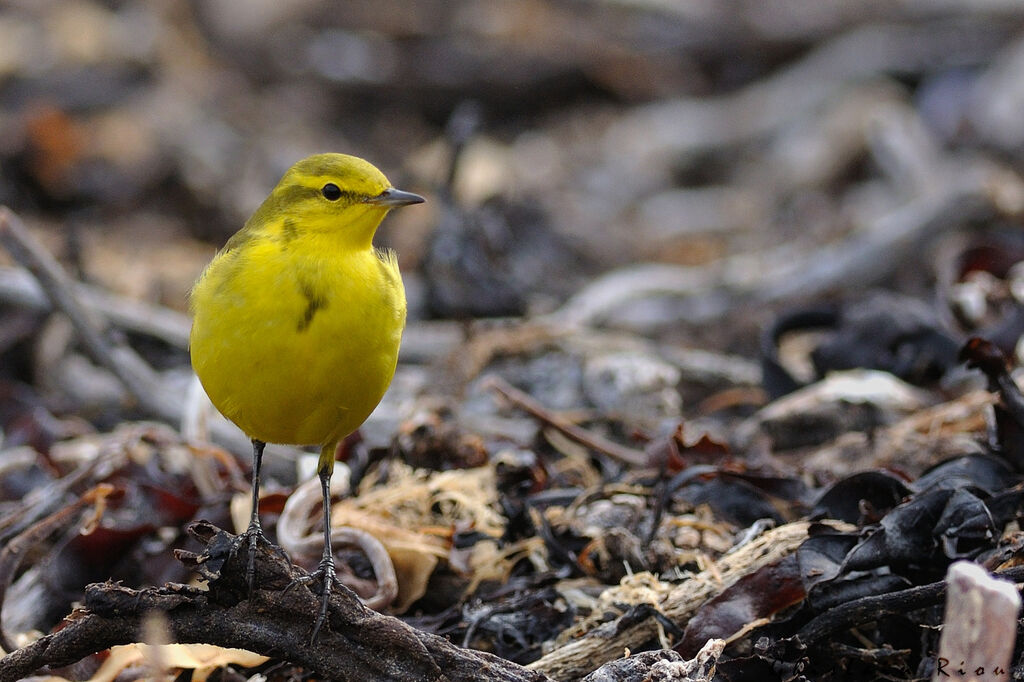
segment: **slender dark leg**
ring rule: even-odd
[[[265,443],[252,438],[253,450],[252,501],[252,507],[249,525],[244,537],[248,539],[248,560],[246,572],[247,582],[250,596],[253,590],[255,575],[255,562],[257,546],[260,539],[268,542],[263,532],[259,519],[258,510],[260,479],[260,474]]]
[[[326,620],[331,590],[336,579],[333,551],[331,545],[330,510],[330,481],[333,470],[333,456],[331,461],[325,464],[322,460],[318,473],[322,488],[324,527],[324,546],[322,558],[315,574],[321,576],[322,588],[320,610],[314,625],[311,638],[311,644],[315,644],[321,629]]]
[[[244,544],[248,543],[248,553],[246,571],[246,577],[249,595],[251,597],[255,581],[255,563],[257,547],[260,541],[270,544],[261,527],[258,514],[258,508],[260,481],[260,473],[265,443],[256,439],[252,439],[253,450],[252,503],[250,522],[246,531],[234,539],[231,548],[231,554],[234,555]]]
[[[348,589],[337,580],[333,552],[331,543],[330,508],[330,482],[335,463],[334,456],[336,444],[322,447],[318,465],[318,474],[322,491],[323,523],[323,552],[321,560],[316,570],[309,574],[296,578],[285,588],[286,592],[296,585],[320,581],[322,586],[320,608],[311,634],[311,645],[315,645],[321,630],[327,621],[330,596],[335,584],[343,590]]]

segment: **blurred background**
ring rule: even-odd
[[[708,2],[641,0],[383,0],[322,3],[309,0],[185,1],[11,0],[0,7],[0,197],[76,278],[113,298],[103,307],[153,367],[186,375],[187,291],[203,267],[293,162],[313,152],[340,151],[365,157],[383,169],[397,186],[428,195],[428,205],[389,216],[377,240],[398,250],[411,304],[403,360],[414,363],[449,358],[480,329],[471,320],[527,318],[557,329],[611,329],[684,348],[757,356],[775,314],[790,307],[856,298],[875,288],[923,299],[946,331],[999,330],[1004,348],[1012,353],[1021,324],[1011,269],[1024,253],[1019,227],[1024,191],[1019,173],[1024,159],[1024,4],[1007,0],[961,4],[936,1],[850,3],[779,0]],[[51,332],[39,294],[5,265],[0,282],[4,394],[103,426],[118,423],[120,389],[86,367],[67,368],[68,333]],[[581,369],[566,375],[572,390],[562,390],[542,360],[515,381],[555,406],[614,406],[623,396],[587,393]],[[470,378],[495,357],[543,347],[543,342],[492,341],[485,351],[464,352],[455,364]],[[656,381],[687,395],[686,379],[658,365]]]
[[[472,337],[472,319],[526,317],[559,328],[617,329],[682,347],[757,356],[760,336],[781,308],[856,297],[875,286],[938,303],[938,317],[965,332],[999,323],[1015,305],[1004,280],[1024,248],[1019,231],[1024,192],[1019,173],[1024,157],[1024,4],[992,0],[963,5],[932,0],[852,3],[787,0],[708,2],[641,0],[383,0],[324,3],[309,0],[185,1],[11,0],[0,7],[0,201],[18,213],[75,278],[121,297],[105,306],[109,317],[133,301],[169,309],[139,313],[167,323],[155,329],[132,315],[125,332],[154,368],[186,373],[187,291],[203,267],[294,161],[314,152],[341,151],[370,159],[400,187],[428,195],[428,205],[389,216],[377,240],[398,250],[411,305],[403,359],[414,362],[444,358]],[[84,414],[95,424],[116,424],[119,388],[80,368],[78,380],[56,366],[69,340],[40,343],[45,308],[10,271],[2,271],[0,351],[8,396],[35,385],[48,409],[82,414],[82,397],[101,405]],[[557,406],[615,402],[578,394],[579,371],[569,392],[549,381],[542,398]],[[470,377],[490,360],[492,354],[460,357]],[[992,275],[966,292],[955,289],[968,272]],[[541,367],[516,383],[531,390],[548,370]],[[1002,344],[1011,352],[1016,339],[1012,326]]]
[[[930,193],[950,190],[945,174],[983,157],[1016,172],[1024,139],[1023,5],[1012,0],[881,2],[592,0],[374,0],[328,3],[300,0],[109,2],[90,0],[11,0],[0,7],[0,201],[21,214],[81,278],[135,298],[183,310],[191,282],[219,245],[238,228],[290,164],[309,153],[331,150],[361,155],[384,169],[395,184],[431,196],[429,206],[389,217],[380,240],[398,247],[417,318],[461,318],[556,311],[596,275],[633,262],[722,267],[716,283],[742,289],[745,281],[727,268],[755,274],[842,239],[882,215]],[[581,316],[661,332],[717,311],[682,307],[642,288],[639,307],[601,300]],[[924,274],[879,267],[852,286]],[[998,205],[1016,218],[1015,198]]]
[[[200,271],[294,162],[314,152],[335,151],[365,157],[397,186],[427,196],[428,203],[389,215],[376,240],[397,250],[411,306],[398,375],[351,458],[353,482],[389,457],[426,470],[495,465],[487,500],[479,505],[509,527],[454,514],[422,522],[427,529],[478,528],[505,541],[529,534],[526,495],[566,489],[569,497],[639,470],[713,463],[789,476],[799,462],[800,485],[822,486],[858,468],[894,466],[912,478],[942,455],[981,449],[988,395],[971,404],[971,422],[938,445],[827,447],[849,430],[870,432],[922,407],[956,399],[956,351],[970,334],[984,335],[1012,358],[1024,329],[1024,180],[1024,2],[757,0],[158,0],[5,0],[0,6],[0,199],[74,278],[84,306],[100,316],[114,366],[129,348],[155,372],[130,401],[122,383],[81,348],[71,327],[12,258],[0,250],[0,500],[23,527],[53,511],[65,493],[26,505],[27,493],[83,470],[93,480],[115,480],[123,497],[105,519],[108,534],[80,543],[40,581],[64,587],[41,617],[26,587],[6,629],[51,628],[87,581],[115,576],[133,584],[158,584],[186,573],[169,555],[188,520],[205,517],[229,527],[227,489],[247,501],[245,472],[222,452],[196,446],[207,434],[189,395],[187,294]],[[850,422],[846,398],[827,397],[837,408],[808,428],[806,405],[790,405],[784,425],[770,401],[835,369],[879,368],[931,393],[897,387]],[[693,505],[709,503],[728,525],[721,538],[762,518],[796,518],[796,503],[766,509],[694,484]],[[271,530],[293,484],[310,476],[271,460],[264,521]],[[548,428],[559,416],[610,438],[581,445]],[[398,612],[420,597],[454,530],[439,543]],[[827,327],[832,341],[783,347],[789,331]],[[616,585],[623,565],[659,567],[629,554],[605,572],[569,565]],[[458,607],[464,594],[433,591],[418,612]],[[246,439],[214,431],[214,440],[246,456]],[[530,661],[557,623],[515,652]],[[508,563],[525,576],[534,570],[510,551]],[[592,531],[563,530],[555,529],[584,545]],[[639,557],[653,532],[636,532]],[[106,469],[99,452],[123,457]],[[134,424],[153,417],[172,427]]]

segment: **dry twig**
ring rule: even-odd
[[[547,425],[556,429],[572,440],[595,451],[603,453],[625,464],[636,467],[648,466],[649,460],[643,452],[620,445],[572,424],[552,413],[528,395],[512,386],[498,376],[492,376],[487,379],[486,386],[494,390],[511,403],[527,412]]]

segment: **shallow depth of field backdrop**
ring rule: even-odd
[[[345,453],[355,487],[340,521],[376,532],[398,567],[399,592],[383,608],[411,624],[526,665],[587,631],[626,596],[600,598],[604,588],[647,570],[667,583],[705,571],[746,536],[817,514],[868,527],[909,496],[919,475],[948,457],[998,452],[987,436],[985,379],[957,363],[956,351],[972,334],[986,337],[1014,364],[1024,293],[1024,178],[1024,4],[1009,0],[844,3],[807,0],[351,0],[154,1],[11,0],[0,5],[0,198],[65,269],[114,354],[128,347],[153,371],[135,396],[89,351],[7,251],[0,252],[0,520],[5,543],[27,526],[32,493],[110,450],[129,454],[85,478],[118,487],[92,546],[69,525],[9,570],[3,631],[20,646],[59,623],[87,583],[118,578],[133,587],[190,579],[170,550],[189,544],[183,528],[200,517],[232,530],[231,498],[246,500],[247,441],[196,401],[187,356],[187,293],[203,267],[296,159],[321,151],[349,152],[377,164],[397,187],[425,195],[429,203],[389,215],[376,242],[397,249],[409,300],[409,324],[393,389]],[[820,647],[808,655],[820,679],[841,679],[859,664],[901,680],[930,675],[935,641],[876,622],[843,646],[906,652],[876,657]],[[929,568],[878,559],[896,579],[878,593],[941,579],[949,560],[1008,549],[1019,503],[989,504],[986,540],[937,540]],[[294,449],[270,446],[265,521],[272,530],[295,487],[313,476],[308,460]],[[674,647],[688,660],[709,636],[729,637],[746,622],[686,630],[695,604],[670,627],[647,614],[648,629],[631,647]],[[768,674],[748,661],[798,661],[798,653],[756,649],[753,635],[726,650],[734,680]],[[868,469],[882,476],[840,516],[820,498],[827,487]],[[846,376],[853,383],[795,405],[778,401],[836,369],[882,371]],[[538,668],[561,679],[578,678],[623,653],[619,648]],[[69,503],[88,486],[80,481],[46,494],[33,522]],[[1024,459],[1011,459],[986,490],[988,501],[1013,485]],[[751,621],[809,605],[794,599],[745,612]],[[350,578],[374,583],[366,558],[352,550]],[[822,326],[835,343],[813,334],[786,347],[785,332]],[[651,588],[639,602],[665,605],[665,594]],[[976,471],[950,489],[980,487]],[[778,680],[797,669],[774,666]],[[262,664],[228,658],[239,669]],[[78,669],[86,680],[100,663]]]

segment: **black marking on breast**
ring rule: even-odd
[[[285,218],[282,224],[282,230],[281,234],[283,240],[286,244],[298,237],[298,226],[296,221],[292,218]]]
[[[328,303],[328,299],[322,292],[317,290],[312,284],[307,281],[300,280],[299,285],[300,291],[306,300],[307,304],[297,324],[297,332],[305,332],[309,327],[317,312],[327,307]]]

